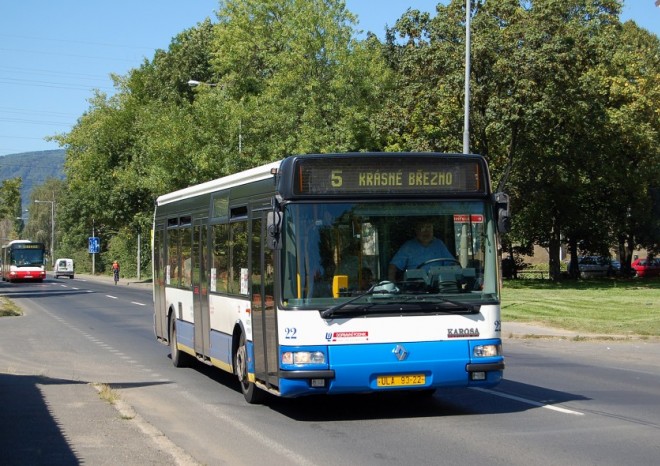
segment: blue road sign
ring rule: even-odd
[[[89,237],[89,243],[88,247],[89,249],[89,253],[93,254],[97,254],[100,253],[100,241],[98,237]]]

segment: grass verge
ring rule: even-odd
[[[643,280],[639,279],[594,279],[588,280],[554,282],[547,280],[513,280],[505,281],[502,293],[502,320],[533,323],[582,332],[609,335],[652,337],[660,337],[660,280],[656,279]]]
[[[19,316],[23,314],[22,310],[12,301],[4,296],[0,296],[0,317],[13,316]]]

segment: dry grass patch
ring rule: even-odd
[[[11,300],[3,296],[0,296],[0,317],[13,316],[19,316],[23,315],[22,310]]]

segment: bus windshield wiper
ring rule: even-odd
[[[374,286],[373,286],[364,293],[357,296],[344,302],[330,307],[321,312],[321,318],[327,318],[332,317],[333,314],[348,305],[353,303],[366,296],[374,294],[373,290]]]
[[[427,304],[434,304],[436,305],[440,303],[445,304],[449,304],[456,307],[459,310],[465,310],[471,313],[478,313],[480,310],[481,304],[471,303],[449,299],[436,294],[432,295],[426,294],[416,294],[398,300],[400,304],[407,303],[416,302],[418,303],[423,302]]]
[[[371,286],[371,287],[365,292],[348,300],[321,311],[321,317],[326,318],[332,317],[334,313],[366,296],[369,296],[379,294],[385,294],[389,295],[393,293],[398,293],[398,289],[392,282],[382,282]]]
[[[481,305],[479,304],[458,301],[439,296],[436,295],[432,297],[426,296],[426,298],[430,298],[431,300],[435,300],[455,306],[461,309],[465,309],[473,313],[479,313]]]

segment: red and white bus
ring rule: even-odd
[[[18,281],[43,281],[46,276],[44,261],[45,248],[43,243],[37,243],[26,240],[14,240],[2,246],[2,280],[11,282]]]

